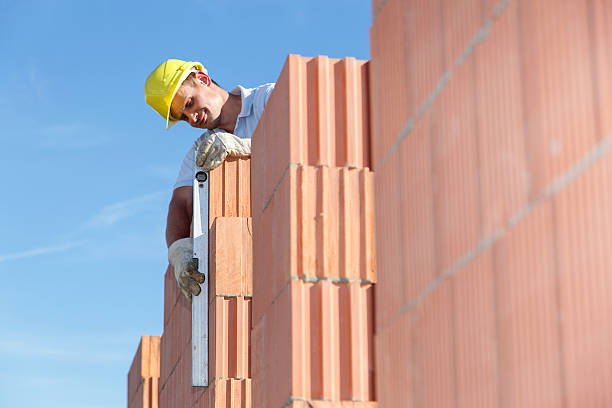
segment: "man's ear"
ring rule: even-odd
[[[207,86],[210,86],[212,81],[208,75],[201,71],[199,71],[195,73],[195,78]]]

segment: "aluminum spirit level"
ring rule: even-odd
[[[208,330],[209,266],[208,262],[209,240],[209,180],[208,173],[196,166],[193,187],[193,238],[194,258],[197,259],[199,272],[205,275],[205,280],[201,287],[201,293],[197,296],[192,296],[192,339],[191,343],[192,357],[192,386],[208,386]]]

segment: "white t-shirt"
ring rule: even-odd
[[[274,87],[275,83],[268,83],[255,88],[245,88],[238,86],[228,93],[236,95],[241,95],[242,104],[241,111],[238,116],[234,132],[237,137],[250,139],[264,110],[265,105]],[[174,188],[193,185],[195,162],[195,154],[206,132],[196,140],[186,155],[182,163]]]

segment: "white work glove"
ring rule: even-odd
[[[168,257],[169,261],[173,267],[176,280],[181,291],[190,302],[192,294],[196,296],[200,294],[201,289],[198,283],[203,283],[205,279],[204,275],[198,271],[196,262],[193,258],[193,242],[192,238],[182,238],[172,243],[168,250]]]
[[[218,130],[210,130],[206,135],[199,147],[196,157],[196,165],[203,168],[205,171],[209,171],[221,165],[227,156],[236,157],[249,157],[251,153],[251,139],[241,139],[233,134]]]

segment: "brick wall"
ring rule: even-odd
[[[373,303],[372,286],[376,280],[374,248],[374,219],[372,173],[370,169],[368,98],[368,63],[350,58],[339,60],[325,57],[307,58],[289,55],[253,137],[252,180],[253,234],[253,324],[252,335],[253,407],[374,407]]]
[[[191,305],[179,291],[172,269],[168,269],[165,276],[164,313],[164,331],[161,337],[161,358],[159,396],[160,408],[201,408],[250,407],[251,395],[250,350],[251,305],[252,291],[252,242],[250,208],[250,160],[231,159],[210,173],[209,242],[209,387],[192,387],[191,332]]]
[[[127,403],[127,408],[159,408],[158,394],[159,384],[160,336],[142,336],[141,340],[128,374]]]
[[[579,407],[612,406],[612,330],[608,321],[611,314],[612,220],[609,214],[612,185],[612,51],[612,8],[606,0],[486,0],[444,1],[373,0],[370,75],[372,134],[372,167],[375,173],[376,247],[378,264],[376,294],[377,396],[381,407],[416,406],[499,407]]]

